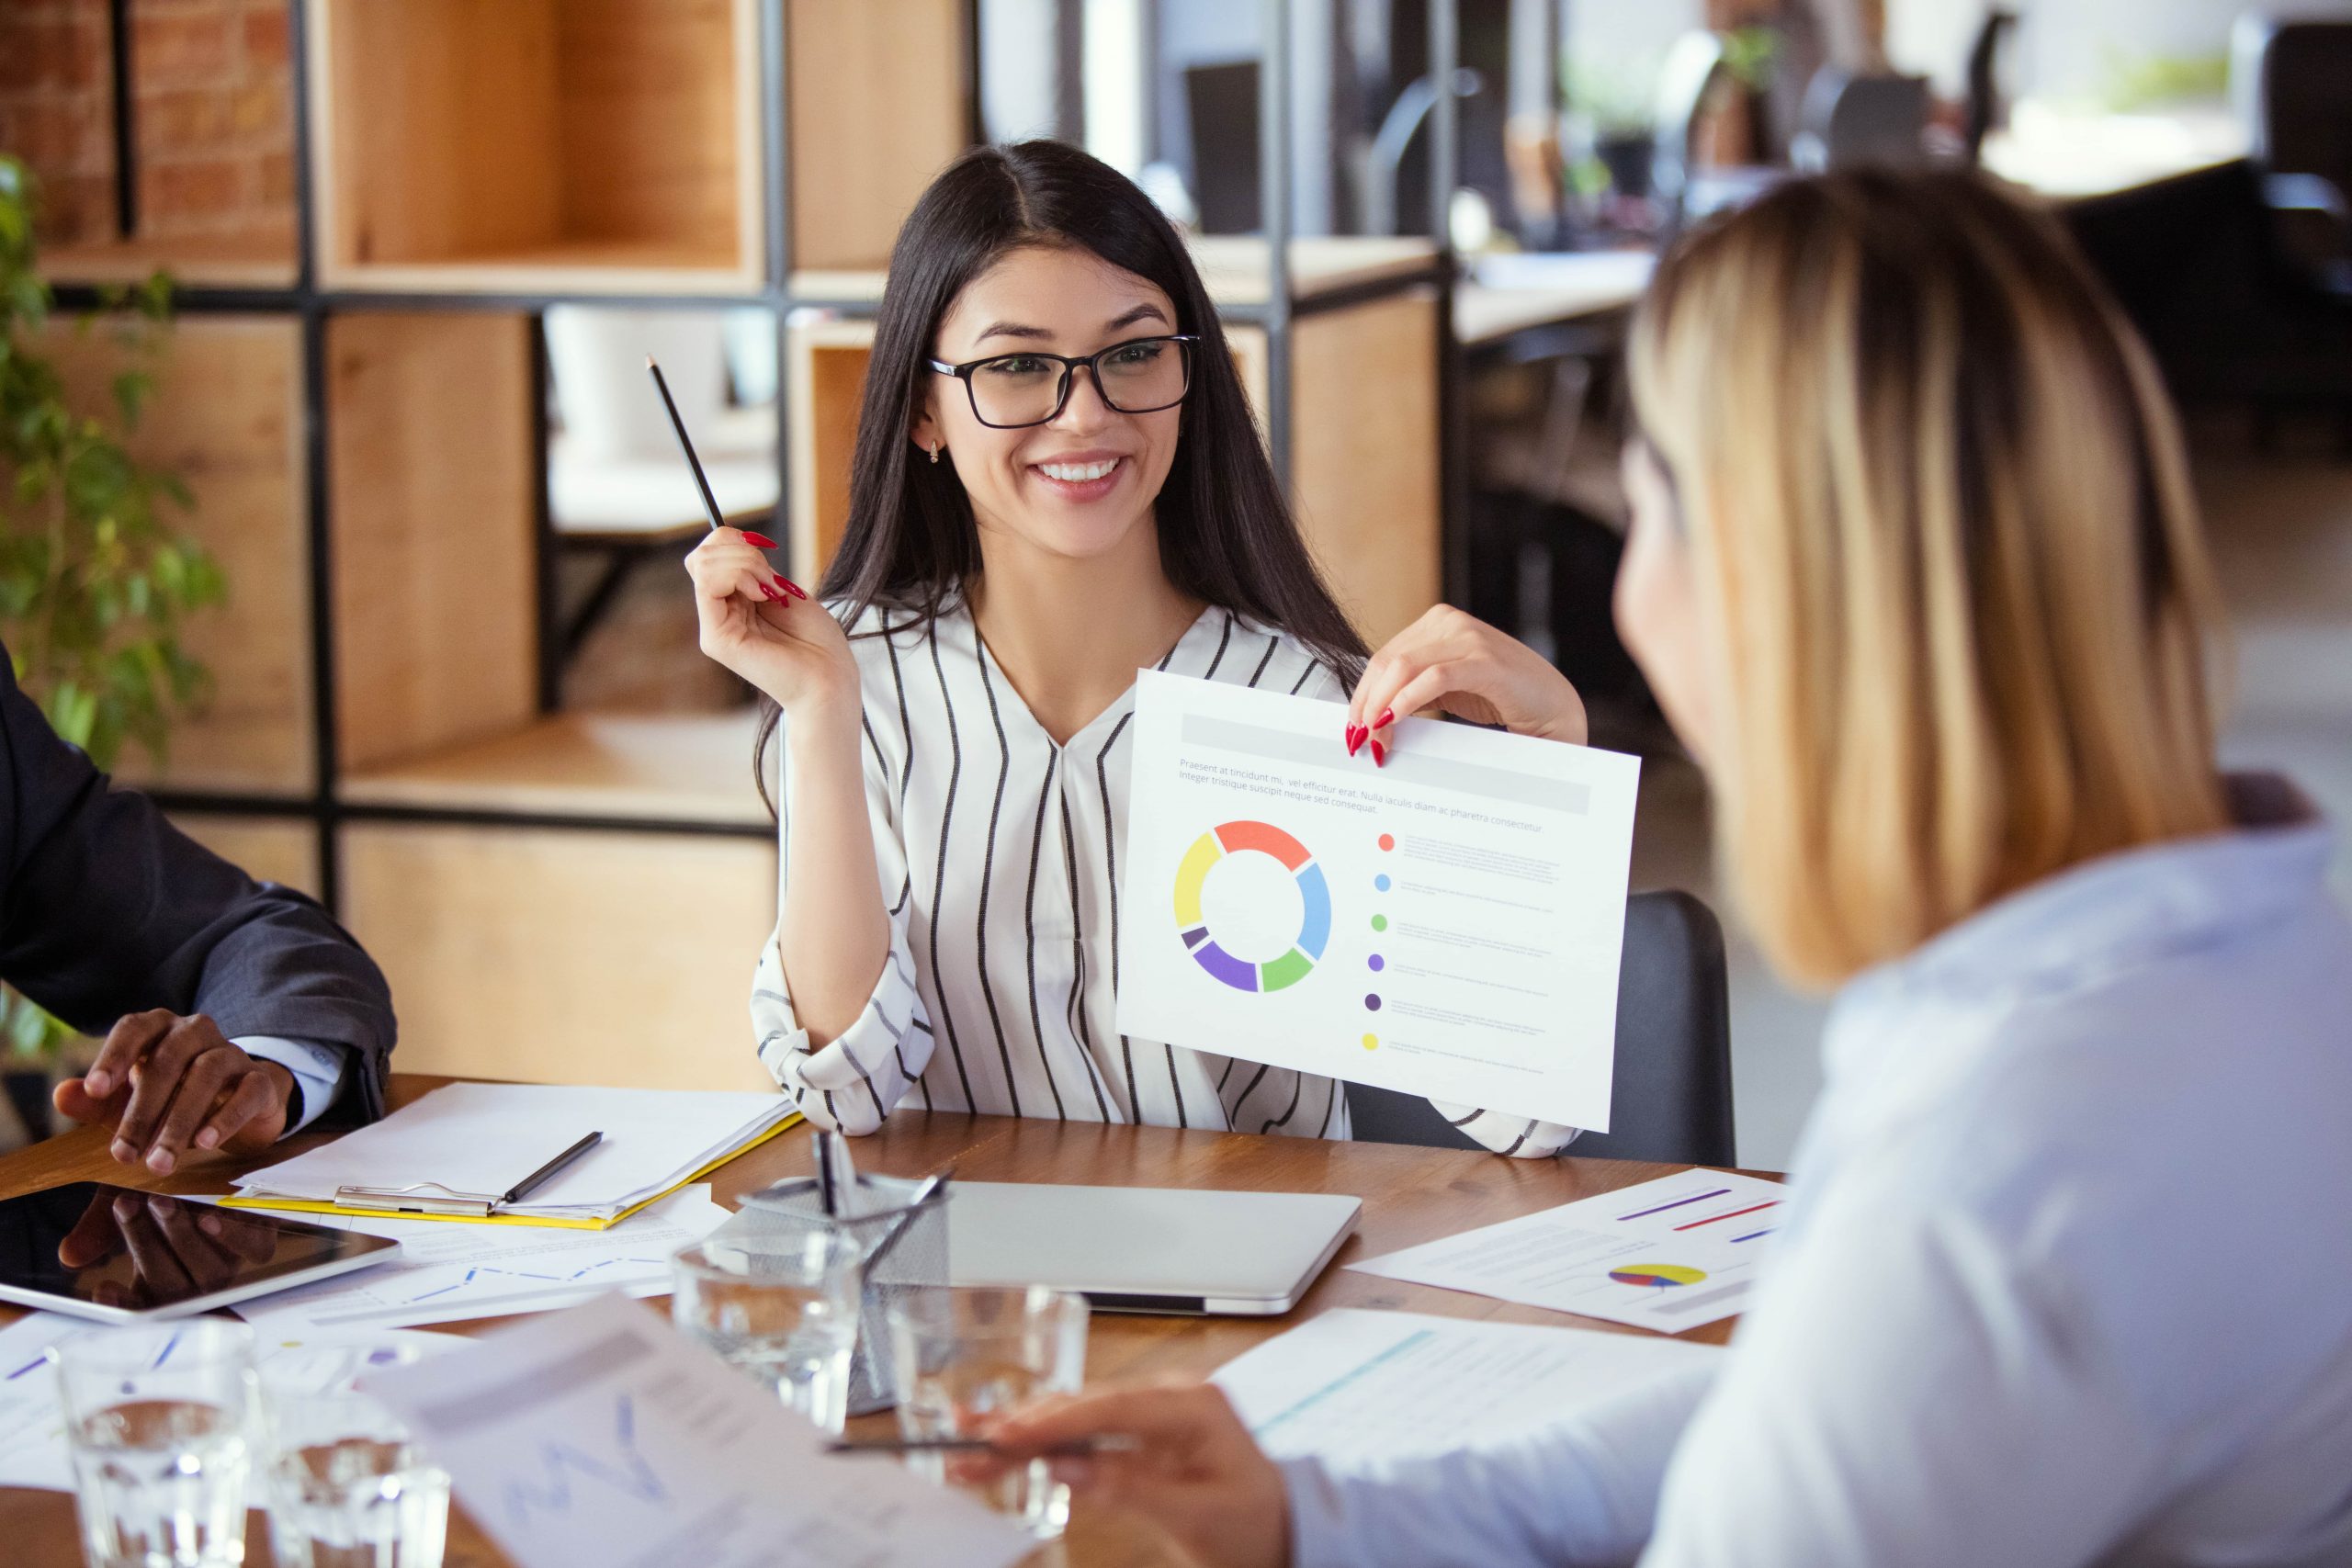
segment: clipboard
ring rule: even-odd
[[[219,1206],[394,1220],[419,1220],[467,1224],[503,1224],[602,1231],[611,1227],[803,1122],[804,1116],[794,1111],[742,1145],[718,1156],[675,1183],[608,1217],[553,1217],[500,1213],[437,1212],[364,1207],[346,1202],[306,1199],[233,1195],[218,1200]],[[338,1191],[395,1193],[409,1190],[343,1188]],[[489,1194],[454,1194],[469,1201],[489,1199]]]

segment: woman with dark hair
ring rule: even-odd
[[[924,193],[896,242],[865,389],[845,537],[814,603],[770,569],[758,536],[718,528],[691,557],[704,650],[772,699],[761,750],[783,720],[780,926],[761,954],[752,1004],[762,1061],[813,1122],[870,1133],[910,1094],[925,1108],[1346,1138],[1350,1118],[1340,1083],[1116,1032],[1117,936],[1135,673],[1142,668],[1343,702],[1366,652],[1316,571],[1272,475],[1216,313],[1179,235],[1135,186],[1082,151],[1038,141],[968,152]],[[1574,1130],[1455,1105],[1441,1109],[1489,1147],[1523,1156],[1556,1153]],[[1369,736],[1349,725],[1351,753]]]

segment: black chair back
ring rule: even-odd
[[[2352,21],[2278,20],[2251,16],[2240,19],[2233,41],[2232,84],[2240,117],[2252,133],[2254,160],[2266,175],[2315,175],[2332,183],[2340,197],[2352,197]]]
[[[1576,1156],[1722,1166],[1736,1163],[1724,951],[1721,928],[1706,904],[1686,892],[1664,891],[1634,895],[1628,900],[1617,1010],[1611,1132],[1583,1134],[1567,1151]],[[1347,1093],[1355,1138],[1367,1141],[1473,1149],[1482,1146],[1453,1126],[1426,1100],[1365,1085],[1349,1084]]]

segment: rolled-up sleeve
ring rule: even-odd
[[[865,794],[876,867],[889,923],[889,952],[865,1005],[852,1024],[821,1048],[814,1046],[793,1002],[777,929],[763,944],[754,976],[750,1007],[760,1061],[811,1122],[854,1135],[875,1132],[921,1076],[933,1051],[932,1027],[918,987],[909,931],[912,895],[888,768],[869,731],[865,754]],[[779,907],[791,874],[789,838],[792,803],[788,782],[784,792],[781,824]]]

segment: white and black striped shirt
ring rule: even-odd
[[[854,1134],[871,1132],[910,1095],[923,1108],[1346,1139],[1349,1111],[1340,1083],[1115,1031],[1119,865],[1125,848],[1134,689],[1059,746],[1035,718],[981,642],[967,608],[957,603],[933,619],[876,606],[850,628],[863,691],[865,780],[879,876],[889,915],[892,950],[874,995],[855,1022],[824,1048],[814,1050],[792,1004],[775,936],[763,948],[751,1007],[762,1062],[811,1121]],[[1339,676],[1294,638],[1215,606],[1204,614],[1159,662],[1167,671],[1337,701],[1346,696]],[[1451,1121],[1499,1153],[1544,1157],[1566,1145],[1574,1129],[1437,1102]],[[791,876],[787,834],[781,874]]]

